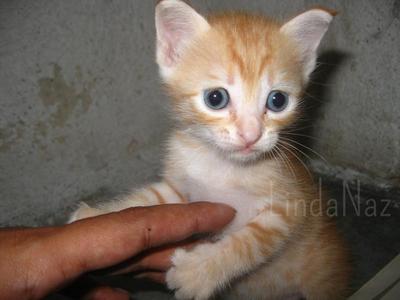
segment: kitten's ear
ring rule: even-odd
[[[302,62],[304,67],[305,76],[306,80],[314,69],[316,62],[317,54],[316,52],[321,40],[328,29],[330,23],[337,12],[321,9],[312,9],[293,18],[281,27],[281,32],[293,39],[297,45],[300,52]]]
[[[156,17],[157,43],[157,62],[159,65],[161,74],[165,79],[172,73],[174,68],[179,61],[179,59],[185,50],[195,37],[201,33],[209,29],[209,25],[207,21],[192,8],[187,4],[179,0],[161,0],[156,7]]]

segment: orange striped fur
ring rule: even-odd
[[[173,267],[167,272],[166,281],[178,299],[208,299],[220,292],[231,299],[283,299],[336,300],[345,298],[348,278],[348,268],[345,248],[332,223],[323,212],[325,204],[304,164],[299,161],[296,147],[281,137],[281,132],[294,123],[301,114],[302,95],[310,74],[315,66],[316,50],[332,18],[331,10],[317,8],[306,12],[283,24],[262,16],[239,12],[221,13],[204,18],[184,2],[177,0],[164,0],[157,3],[156,14],[157,42],[157,59],[165,87],[171,97],[177,126],[169,138],[163,173],[164,180],[93,209],[84,205],[72,216],[73,220],[134,206],[205,201],[225,203],[237,209],[237,217],[212,242],[199,245],[191,250],[178,249],[172,257]],[[205,105],[204,90],[225,88],[230,96],[228,106],[216,111]],[[274,112],[266,106],[267,96],[274,89],[288,94],[288,105],[282,112]]]

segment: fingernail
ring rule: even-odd
[[[235,215],[237,212],[237,210],[230,206],[224,203],[216,203],[219,207],[219,209],[223,211],[224,214],[227,210],[228,210],[234,213]]]

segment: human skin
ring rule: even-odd
[[[123,272],[144,269],[158,270],[158,272],[147,273],[148,277],[162,282],[165,272],[170,266],[170,256],[174,250],[174,246],[167,246],[182,241],[195,234],[216,232],[221,229],[233,219],[235,211],[227,205],[204,203],[160,205],[162,206],[128,208],[122,211],[78,221],[71,224],[55,227],[33,228],[18,228],[0,229],[0,299],[39,299],[52,292],[66,285],[84,273],[110,267],[140,255],[133,265]],[[125,299],[122,293],[104,287],[92,294],[90,298]]]

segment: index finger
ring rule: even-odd
[[[127,259],[147,249],[168,243],[183,240],[194,234],[206,232],[216,232],[233,219],[235,211],[228,206],[220,204],[204,203],[194,203],[192,204],[176,204],[147,207],[138,207],[76,222],[64,227],[63,233],[58,235],[62,250],[64,254],[63,259],[68,259],[73,274],[111,266]]]

